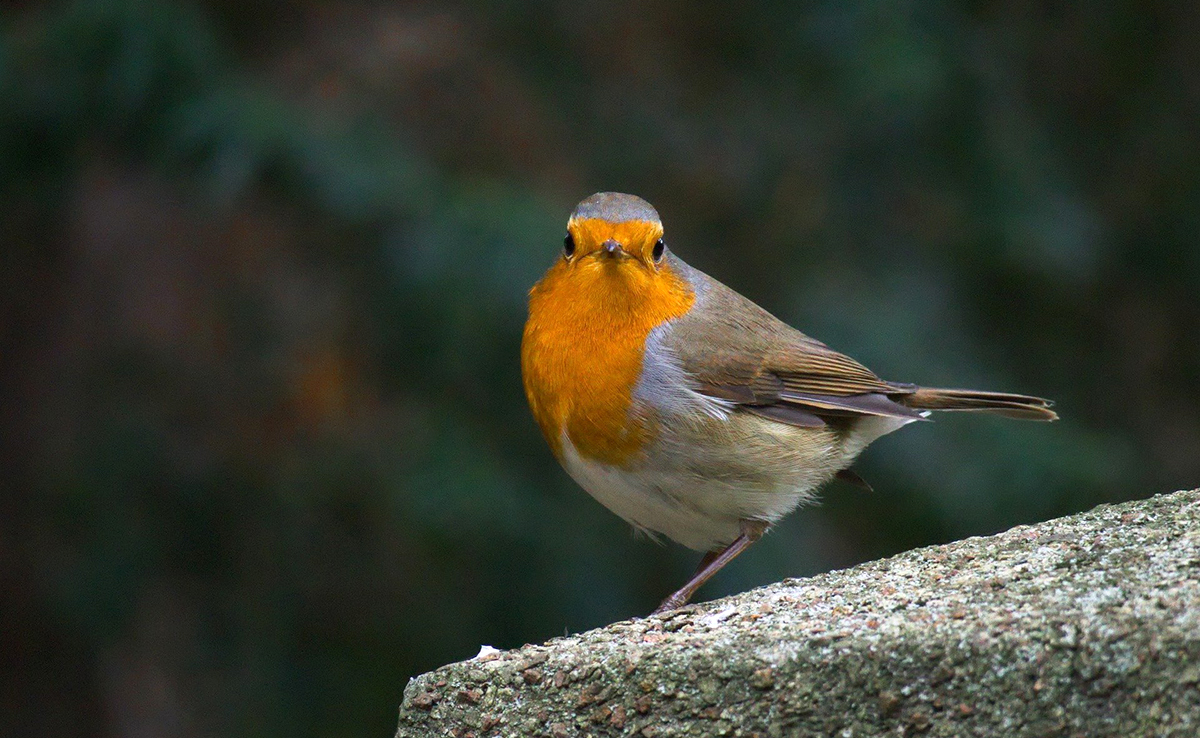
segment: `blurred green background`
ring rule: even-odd
[[[834,485],[702,590],[702,599],[943,541],[1200,483],[1200,5],[1189,2],[778,2],[469,3],[153,2],[0,2],[0,453],[0,713],[12,736],[388,736],[407,677],[492,646],[512,647],[646,613],[688,574],[698,555],[641,539],[576,487],[554,463],[524,405],[517,355],[527,290],[558,254],[566,215],[580,198],[604,188],[638,193],[659,207],[674,251],[784,318],[895,380],[1026,392],[1056,398],[1063,421],[1051,426],[975,416],[943,417],[879,441],[858,466],[877,491]]]

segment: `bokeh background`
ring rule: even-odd
[[[822,507],[802,510],[703,590],[705,598],[939,542],[1200,483],[1200,4],[1135,0],[1074,3],[839,2],[391,2],[0,2],[0,670],[0,710],[7,733],[25,736],[390,736],[406,678],[491,645],[507,648],[645,613],[689,573],[697,555],[637,538],[557,469],[524,406],[517,356],[527,290],[559,252],[565,217],[578,199],[603,188],[639,193],[659,207],[675,251],[784,318],[896,380],[1020,391],[1056,398],[1063,420],[1053,425],[946,416],[878,442],[858,466],[877,491],[831,485]]]

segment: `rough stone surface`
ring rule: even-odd
[[[999,534],[928,548],[802,580],[792,580],[661,616],[622,622],[598,630],[452,664],[411,680],[404,694],[397,738],[424,736],[783,736],[1200,736],[1200,493],[1199,489],[1113,506]]]

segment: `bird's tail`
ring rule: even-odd
[[[918,387],[913,392],[893,398],[904,405],[919,410],[941,410],[989,412],[1007,417],[1026,420],[1051,421],[1059,419],[1057,414],[1051,410],[1052,402],[1041,398],[1017,394],[967,390]]]

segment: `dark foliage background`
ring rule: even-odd
[[[1064,420],[1052,426],[953,416],[884,439],[859,466],[877,492],[831,486],[824,507],[801,511],[705,589],[705,597],[1200,481],[1200,147],[1200,6],[1191,2],[963,3],[945,1],[761,3],[382,3],[78,1],[0,3],[0,423],[4,488],[0,503],[0,713],[14,736],[388,736],[406,677],[492,645],[509,647],[647,612],[693,566],[694,554],[637,539],[558,470],[524,408],[517,357],[526,291],[556,255],[566,215],[576,200],[601,188],[637,192],[659,206],[675,251],[790,321],[895,379],[1030,392],[1056,398]]]

